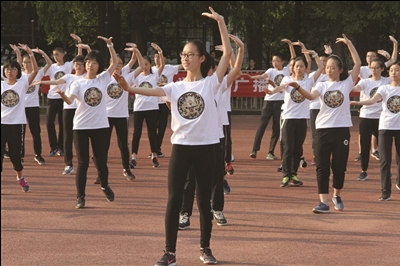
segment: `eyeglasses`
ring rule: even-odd
[[[198,55],[200,54],[190,53],[180,53],[180,55],[181,59],[185,59],[186,57],[190,60],[194,57],[192,56]]]
[[[376,70],[381,69],[381,67],[370,67],[371,70]]]

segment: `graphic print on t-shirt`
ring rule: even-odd
[[[26,94],[30,94],[34,92],[35,91],[35,87],[37,86],[29,86],[28,91],[27,89]]]
[[[91,88],[90,88],[85,91],[84,98],[85,103],[92,107],[94,107],[100,104],[102,99],[102,92],[97,88],[93,87]]]
[[[293,102],[298,103],[300,103],[304,101],[305,99],[305,97],[301,95],[298,91],[299,90],[293,89],[292,90],[290,94],[290,96]]]
[[[338,90],[334,90],[336,91],[327,91],[324,96],[324,103],[328,106],[332,108],[336,108],[342,105],[342,104],[344,100],[344,96],[342,92]]]
[[[391,97],[390,97],[387,102],[387,109],[392,113],[396,114],[400,112],[400,97],[399,95],[395,95]]]
[[[146,81],[142,82],[139,86],[139,87],[152,88],[152,84]]]
[[[2,93],[1,98],[2,104],[7,107],[15,107],[19,102],[19,95],[13,90],[7,90]]]
[[[57,71],[59,72],[56,72],[54,76],[55,80],[57,80],[64,76],[66,74],[62,71]]]
[[[117,84],[115,83],[113,83],[108,86],[107,91],[108,96],[113,99],[117,99],[120,98],[123,92],[123,89]]]
[[[161,75],[158,80],[157,83],[158,86],[164,85],[168,83],[168,79],[165,75]]]
[[[282,74],[278,74],[276,77],[275,75],[274,82],[276,85],[276,86],[280,86],[281,82],[284,77],[284,75]]]
[[[195,92],[188,92],[186,93],[181,95],[178,100],[177,103],[178,111],[181,116],[186,119],[195,119],[199,117],[203,112],[205,107],[205,103],[204,100],[201,95]]]
[[[370,98],[372,98],[376,93],[378,89],[378,87],[373,88],[370,92]],[[382,102],[382,98],[381,100],[377,101],[378,102]]]

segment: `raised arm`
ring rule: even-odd
[[[25,44],[20,44],[19,42],[19,48],[20,48],[25,51],[26,51],[29,56],[31,60],[32,67],[32,71],[29,76],[28,79],[28,81],[29,85],[30,85],[36,76],[38,72],[38,67],[36,59],[31,49]]]
[[[122,89],[128,92],[135,94],[139,94],[149,96],[157,96],[161,97],[162,96],[166,96],[166,95],[163,89],[159,87],[153,88],[138,87],[134,86],[130,87],[123,76],[122,76],[117,73],[113,73],[113,76]]]
[[[140,51],[135,47],[128,47],[130,48],[125,48],[126,51],[132,51],[132,56],[134,56],[136,57],[138,62],[138,66],[134,71],[134,78],[135,78],[143,71],[144,65],[145,63]],[[136,59],[135,60],[136,62]]]
[[[296,53],[294,47],[294,42],[293,44],[290,40],[286,39],[282,39],[281,41],[286,43],[288,44],[291,56],[291,59],[296,58]]]
[[[87,52],[88,53],[92,52],[91,51],[91,49],[89,45],[87,44],[79,43],[75,46],[82,49],[85,49]]]
[[[159,55],[159,59],[158,59],[160,64],[157,70],[158,70],[158,76],[161,76],[163,70],[165,66],[165,62],[162,49],[156,44],[155,43],[151,43],[151,46],[156,50]]]
[[[107,70],[110,74],[111,75],[112,75],[116,68],[118,64],[118,58],[112,42],[112,38],[114,37],[107,38],[100,36],[98,36],[98,38],[103,40],[106,43],[110,53],[111,57],[111,63]]]
[[[323,71],[324,67],[323,63],[320,59],[318,55],[315,51],[311,50],[304,50],[303,48],[302,53],[304,53],[309,59],[311,54],[313,58],[314,58],[318,67],[318,68],[315,73],[313,77],[314,78],[314,82],[316,82]],[[309,62],[309,67],[311,64],[311,62]]]
[[[22,58],[20,50],[18,46],[11,44],[10,45],[10,46],[15,53],[16,55],[16,59],[17,61],[20,65],[22,68]]]
[[[238,37],[231,34],[229,34],[230,39],[231,39],[235,42],[238,47],[238,53],[236,57],[236,59],[233,65],[233,66],[228,74],[227,79],[227,85],[230,86],[237,78],[241,71],[242,64],[244,56],[244,45],[243,43]],[[234,59],[234,57],[233,52],[231,57]]]
[[[387,68],[388,68],[394,63],[397,61],[398,53],[398,43],[396,39],[392,36],[389,36],[390,39],[393,43],[393,48],[392,55],[390,58],[390,54],[387,52],[383,50],[378,50],[378,53],[386,57],[388,60],[386,63]]]
[[[43,55],[42,56],[45,60],[46,64],[43,68],[44,73],[46,73],[48,69],[49,69],[52,64],[52,62],[49,56],[42,50],[38,48],[32,49],[32,51],[36,53]]]
[[[126,51],[131,51],[132,53],[130,60],[127,64],[129,66],[129,70],[131,70],[136,62],[137,60],[135,53],[134,47],[135,48],[137,48],[137,45],[133,43],[126,43],[126,46],[130,47],[128,48],[123,49]]]
[[[206,16],[217,21],[220,32],[223,50],[223,53],[219,63],[216,72],[220,83],[222,80],[225,74],[228,67],[232,51],[233,53],[230,43],[227,28],[225,22],[224,17],[215,12],[212,7],[208,7],[211,12],[212,13],[207,13],[205,12],[201,15]]]
[[[343,38],[338,38],[336,39],[336,43],[342,42],[346,44],[347,45],[353,60],[354,64],[353,68],[351,71],[350,75],[352,76],[353,82],[355,82],[359,79],[358,78],[360,71],[361,64],[361,60],[359,56],[357,51],[351,41],[347,38],[345,34],[342,34]]]
[[[70,36],[78,43],[76,44],[80,44],[82,42],[80,37],[73,33],[70,34]],[[82,55],[82,47],[77,45],[75,46],[78,48],[78,52],[77,55]]]
[[[303,53],[305,56],[305,58],[307,62],[308,66],[306,70],[307,75],[308,74],[310,73],[312,61],[310,56],[309,53]],[[298,41],[299,42],[294,42],[293,45],[298,45],[300,46],[302,51],[305,50],[307,50],[305,46],[302,42]]]

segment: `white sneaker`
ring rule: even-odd
[[[278,159],[274,154],[268,153],[267,157],[266,155],[266,160],[277,160]]]
[[[62,174],[65,175],[69,175],[74,172],[74,167],[72,166],[65,166],[65,168]]]

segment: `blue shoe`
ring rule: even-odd
[[[316,207],[313,209],[314,214],[315,213],[329,213],[330,211],[330,209],[328,205],[322,202],[320,202],[320,204]]]
[[[335,196],[332,198],[332,202],[333,202],[335,206],[334,208],[337,210],[342,211],[344,209],[344,205],[342,200],[340,196]]]
[[[55,156],[57,153],[57,149],[53,150],[52,149],[48,155],[49,156]]]

